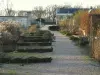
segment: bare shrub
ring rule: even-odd
[[[10,43],[15,42],[19,39],[20,33],[20,23],[13,21],[3,21],[5,22],[1,22],[0,25],[0,32],[2,37],[1,38],[2,42],[5,43]]]

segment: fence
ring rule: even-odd
[[[100,60],[100,14],[92,14],[90,17],[90,41],[91,45],[92,55],[95,59]]]

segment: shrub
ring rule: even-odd
[[[36,30],[36,32],[34,32],[34,36],[41,36],[41,31],[40,30]]]
[[[36,25],[32,25],[28,28],[28,32],[31,33],[35,32],[37,28],[36,29]]]
[[[61,30],[60,32],[64,35],[68,34],[67,33],[67,31]]]
[[[73,34],[69,32],[66,33],[67,36],[71,36]]]
[[[79,41],[79,38],[74,36],[70,36],[70,39],[74,41]]]
[[[0,32],[2,37],[1,38],[2,42],[5,43],[10,43],[14,41],[14,42],[18,41],[20,34],[20,24],[14,21],[4,21],[6,22],[1,22],[0,25]]]
[[[42,37],[44,38],[42,39],[51,39],[52,38],[52,34],[49,32],[45,32]]]
[[[89,44],[89,41],[87,37],[80,37],[79,42],[79,44],[84,46],[85,45]]]

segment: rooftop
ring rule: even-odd
[[[63,14],[61,13],[66,14],[71,13],[72,14],[79,10],[89,10],[86,8],[58,8],[56,12],[58,14]]]

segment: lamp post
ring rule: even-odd
[[[40,28],[41,26],[41,17],[39,21],[40,21]]]
[[[0,31],[0,53],[3,52],[2,47],[3,46],[2,41],[2,33]]]
[[[3,48],[2,37],[2,33],[0,31],[0,63],[2,61],[3,53]]]

